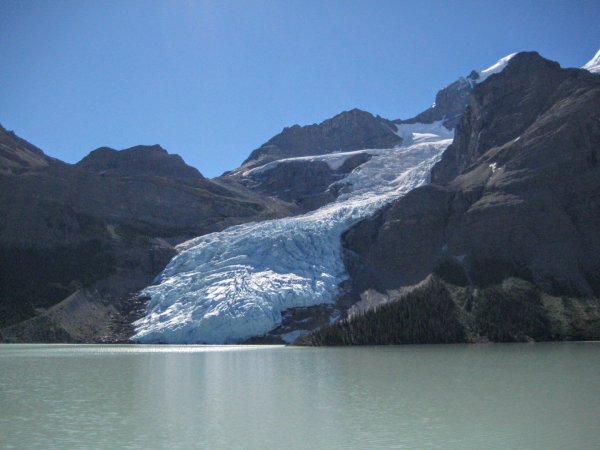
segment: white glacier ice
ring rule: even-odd
[[[190,240],[179,247],[180,253],[172,259],[153,285],[142,291],[149,299],[145,316],[134,323],[135,329],[134,341],[145,343],[237,343],[250,337],[263,335],[281,323],[281,312],[289,308],[334,303],[340,282],[347,277],[342,259],[341,234],[355,223],[369,216],[386,203],[427,182],[431,168],[452,140],[452,134],[439,123],[399,125],[398,133],[406,138],[403,146],[385,150],[365,150],[372,154],[372,158],[337,183],[341,193],[336,201],[306,215],[241,225]]]

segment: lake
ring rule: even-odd
[[[336,448],[477,449],[600,449],[600,343],[541,343],[531,344],[436,345],[345,348],[302,348],[269,346],[0,345],[0,449],[65,449],[72,448],[137,449],[164,448],[255,449]]]

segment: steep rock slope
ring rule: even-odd
[[[368,161],[371,156],[368,150],[351,151],[324,155],[281,159],[240,173],[236,177],[243,186],[260,194],[277,198],[295,206],[299,212],[306,212],[314,210],[335,200],[339,194],[339,190],[335,188],[335,183],[351,173],[355,168]]]
[[[53,164],[59,162],[43,154],[42,150],[15,135],[13,132],[7,130],[0,125],[0,175],[18,174],[29,170],[45,168]]]
[[[420,282],[433,272],[454,285],[481,287],[496,285],[509,277],[524,279],[545,295],[564,295],[593,298],[600,294],[600,165],[597,160],[600,138],[600,77],[578,69],[561,69],[559,65],[532,52],[518,54],[511,59],[505,69],[474,88],[465,114],[457,127],[455,140],[432,171],[432,184],[415,190],[349,230],[343,238],[346,262],[357,298],[371,289],[383,293]]]
[[[130,299],[130,295],[148,284],[174,254],[173,245],[195,236],[247,221],[264,219],[286,214],[286,209],[274,200],[265,201],[251,200],[207,180],[195,169],[186,165],[179,156],[169,154],[159,146],[140,146],[122,151],[104,148],[95,151],[75,165],[69,165],[48,157],[40,150],[6,130],[0,129],[1,156],[10,161],[0,178],[0,282],[1,338],[13,341],[96,341],[104,339],[124,339],[130,334],[128,314],[137,306]],[[83,326],[80,319],[97,314],[94,326]]]

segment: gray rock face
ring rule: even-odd
[[[557,295],[598,296],[600,291],[600,167],[598,163],[600,142],[600,81],[598,77],[580,69],[561,69],[558,64],[544,59],[536,53],[523,53],[515,56],[501,73],[491,77],[475,87],[466,112],[457,128],[455,141],[432,172],[433,184],[417,189],[394,203],[370,220],[358,224],[344,236],[347,266],[357,293],[373,287],[381,292],[417,283],[433,272],[458,284],[485,286],[501,282],[508,277],[515,276],[532,282],[544,292]]]
[[[180,156],[171,154],[157,144],[152,146],[138,146],[119,151],[106,147],[96,149],[78,163],[77,167],[82,170],[98,174],[105,175],[137,176],[142,175],[161,176],[173,178],[203,178],[198,170],[186,164]]]
[[[49,158],[30,144],[1,129],[2,155],[16,155],[9,171],[0,176],[0,336],[10,341],[93,341],[122,339],[131,320],[125,319],[139,304],[129,295],[148,285],[174,254],[174,245],[190,238],[240,223],[282,216],[290,213],[286,206],[273,199],[266,201],[239,186],[235,191],[207,180],[196,170],[158,146],[141,146],[119,152],[108,148],[96,150],[77,164],[69,165]],[[96,318],[92,327],[77,319],[88,315]]]
[[[519,53],[506,68],[500,81],[492,83],[483,83],[475,89],[471,97],[463,120],[459,123],[454,143],[444,154],[442,160],[432,171],[432,183],[447,183],[476,161],[486,152],[493,147],[502,145],[519,136],[553,106],[560,108],[557,104],[571,96],[570,82],[562,84],[575,73],[583,73],[577,69],[561,70],[558,63],[546,60],[533,53]]]
[[[280,163],[268,170],[251,172],[240,180],[243,185],[254,191],[267,196],[272,196],[290,203],[296,207],[298,212],[309,212],[335,200],[339,192],[333,184],[341,179],[357,167],[370,159],[369,155],[365,153],[360,153],[350,157],[337,169],[331,168],[326,162],[318,161],[294,160]]]
[[[354,109],[339,114],[318,124],[303,126],[295,125],[284,130],[257,149],[253,151],[243,165],[247,168],[255,167],[276,160],[284,158],[324,154],[339,151],[349,151],[370,148],[390,148],[401,143],[401,138],[395,134],[396,128],[392,122],[358,109]]]

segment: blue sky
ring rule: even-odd
[[[566,67],[581,67],[600,47],[600,1],[375,1],[310,1],[172,1],[0,0],[0,123],[55,157],[74,163],[95,148],[105,145],[120,149],[139,144],[159,144],[211,177],[238,166],[251,151],[287,126],[319,122],[342,111],[357,107],[391,119],[411,117],[431,104],[438,89],[474,68],[485,68],[504,55],[521,50],[535,50]]]

